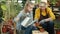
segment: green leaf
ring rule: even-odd
[[[6,5],[1,5],[2,10],[7,10],[7,9]]]

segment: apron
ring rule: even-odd
[[[47,16],[43,16],[42,14],[42,10],[40,8],[40,17],[39,21],[41,21],[41,20],[49,18],[49,14],[47,13],[47,9],[45,9],[46,15]]]

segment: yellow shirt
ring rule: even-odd
[[[47,12],[49,15],[49,19],[50,17],[53,21],[55,18],[55,16],[50,8],[47,7]],[[40,19],[40,8],[37,8],[35,12],[35,18],[33,19]],[[46,12],[44,11],[42,11],[42,15],[45,16],[46,16]]]

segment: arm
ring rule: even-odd
[[[51,9],[49,7],[48,10],[47,9],[49,16],[49,18],[45,19],[40,21],[40,23],[42,23],[55,20],[55,16]]]
[[[51,9],[49,7],[48,10],[49,18],[43,20],[43,22],[51,21],[55,20],[55,16]]]
[[[33,25],[38,26],[39,25],[38,21],[40,17],[40,10],[38,9],[36,9],[35,14],[34,21],[35,19],[35,24]]]
[[[34,20],[39,20],[40,16],[40,10],[38,9],[36,9],[35,14]]]
[[[21,12],[17,15],[18,16],[14,18],[14,21],[17,22],[21,19],[19,18],[24,14]]]
[[[45,19],[47,21],[51,21],[55,20],[55,16],[51,9],[49,7],[48,10],[49,18]]]

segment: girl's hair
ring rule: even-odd
[[[27,1],[24,7],[24,9],[28,8],[26,7],[30,5],[35,5],[31,2],[29,1]]]

